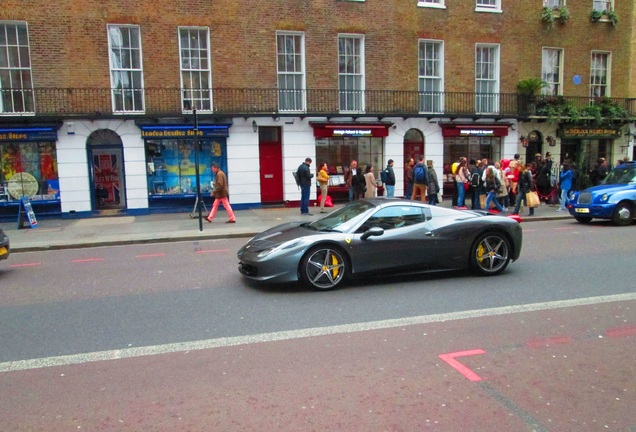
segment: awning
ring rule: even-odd
[[[440,123],[442,130],[442,135],[446,137],[498,137],[507,136],[510,125],[506,124],[486,124],[478,123],[480,124],[472,123],[467,124],[445,123]]]
[[[339,137],[384,137],[388,136],[388,130],[394,124],[389,122],[347,123],[343,122],[310,122],[309,124],[314,128],[314,136],[318,138]]]

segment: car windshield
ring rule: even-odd
[[[636,165],[620,165],[614,168],[609,174],[604,181],[604,184],[627,184],[636,182]]]
[[[350,229],[356,222],[356,218],[370,209],[376,207],[368,201],[355,201],[331,213],[325,217],[308,224],[309,227],[318,231],[332,231],[345,232]]]

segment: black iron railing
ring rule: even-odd
[[[188,114],[195,108],[202,114],[208,113],[219,116],[317,116],[349,115],[353,116],[406,117],[486,117],[568,119],[603,119],[629,121],[636,118],[636,99],[547,96],[530,97],[518,94],[498,93],[396,91],[387,90],[341,91],[334,89],[283,90],[242,88],[190,89],[167,88],[125,89],[92,88],[37,88],[28,90],[16,89],[0,89],[0,119],[28,116],[37,116],[61,118],[124,116],[170,116]]]

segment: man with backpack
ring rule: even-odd
[[[482,178],[484,174],[484,168],[482,165],[482,161],[478,159],[477,161],[473,160],[470,161],[471,166],[470,171],[470,175],[469,180],[472,191],[472,196],[471,209],[476,210],[481,209],[480,198],[481,194],[485,195],[485,190],[483,186],[483,182]]]
[[[410,200],[415,200],[419,192],[422,202],[426,202],[427,192],[427,186],[429,182],[428,173],[427,167],[424,161],[424,156],[419,156],[418,161],[413,170],[413,174],[414,182],[412,195]]]
[[[383,183],[386,191],[384,196],[390,197],[394,197],[395,183],[395,175],[393,169],[394,159],[389,159],[386,167],[380,174],[382,183]]]

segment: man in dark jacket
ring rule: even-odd
[[[301,191],[301,195],[300,208],[301,215],[312,215],[309,212],[309,200],[313,175],[310,171],[310,166],[312,162],[312,158],[306,158],[304,162],[298,167],[297,174],[299,179]]]
[[[384,196],[390,197],[394,197],[395,185],[395,176],[393,168],[394,163],[394,159],[389,159],[387,165],[385,169],[386,175],[386,181],[384,184],[386,191]]]

